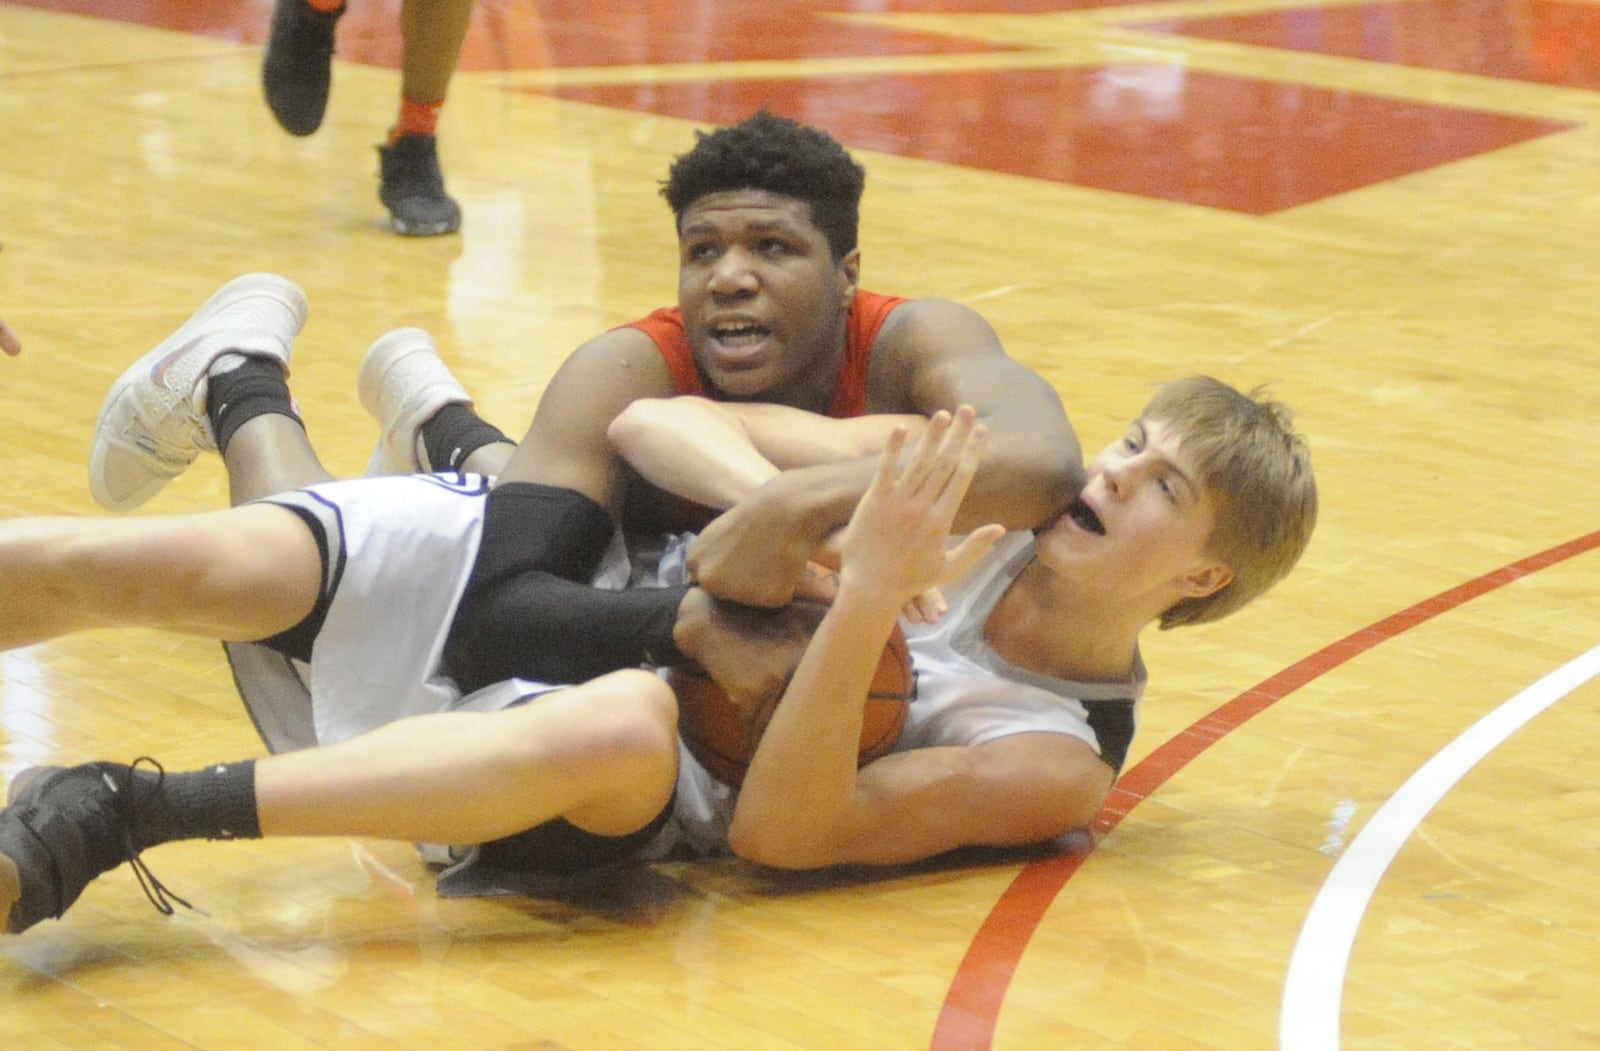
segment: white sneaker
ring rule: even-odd
[[[110,511],[129,511],[142,505],[203,452],[217,448],[205,413],[209,369],[217,357],[230,351],[280,361],[287,373],[292,343],[307,318],[307,303],[302,289],[284,277],[265,273],[244,275],[226,284],[174,333],[128,368],[111,387],[99,415],[90,452],[89,483],[94,500]]]
[[[473,404],[469,395],[441,359],[431,335],[421,328],[400,328],[380,337],[367,351],[359,368],[358,389],[360,403],[380,426],[381,435],[368,466],[367,475],[399,475],[430,472],[432,468],[417,440],[420,427],[448,403]]]

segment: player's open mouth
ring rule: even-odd
[[[758,345],[770,337],[771,329],[751,322],[728,322],[713,325],[711,329],[712,336],[720,345],[732,349],[736,349]]]
[[[1084,531],[1097,535],[1104,536],[1106,531],[1104,525],[1096,513],[1081,498],[1075,500],[1066,510],[1067,516]]]

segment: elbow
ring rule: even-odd
[[[820,848],[820,844],[801,842],[772,822],[740,821],[737,813],[728,833],[729,848],[734,855],[745,861],[770,868],[792,871],[804,871],[828,867],[838,862],[833,852]]]
[[[1085,484],[1086,476],[1081,460],[1024,451],[1019,455],[998,457],[989,464],[999,482],[991,496],[992,503],[988,507],[991,518],[1011,529],[1031,529],[1050,522],[1074,500]]]
[[[607,438],[613,448],[626,457],[627,451],[638,447],[643,435],[647,433],[652,425],[652,421],[658,414],[664,399],[640,398],[629,403],[607,426]]]

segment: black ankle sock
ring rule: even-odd
[[[255,796],[254,759],[230,764],[219,764],[199,771],[180,773],[164,773],[141,765],[134,768],[138,791],[154,792],[139,808],[134,833],[136,847],[141,850],[161,843],[189,839],[228,839],[257,838],[261,836]]]
[[[295,409],[282,366],[276,360],[250,357],[235,369],[210,376],[208,380],[207,411],[219,452],[225,454],[230,440],[240,427],[258,415],[279,414],[301,422]]]
[[[459,470],[464,462],[477,450],[487,445],[510,442],[503,432],[480,418],[471,406],[463,403],[451,403],[444,406],[420,428],[423,449],[427,458],[426,467],[433,471],[446,471]]]

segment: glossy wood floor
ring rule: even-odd
[[[41,2],[0,4],[0,313],[24,339],[24,356],[1,362],[3,513],[94,513],[83,474],[91,423],[108,382],[233,274],[265,268],[299,280],[314,304],[293,375],[313,437],[336,473],[359,473],[376,434],[354,399],[355,367],[369,341],[401,323],[427,326],[489,416],[520,433],[559,359],[587,335],[672,300],[672,227],[655,185],[695,128],[735,119],[762,103],[833,129],[870,167],[863,240],[868,287],[971,302],[1062,392],[1089,447],[1111,440],[1159,380],[1196,371],[1277,387],[1312,436],[1325,510],[1304,566],[1282,588],[1231,622],[1147,639],[1153,686],[1134,758],[1087,857],[967,859],[879,877],[778,880],[735,863],[670,866],[529,899],[442,901],[409,846],[349,841],[174,845],[148,855],[160,878],[206,911],[162,919],[123,870],[96,883],[67,919],[0,942],[0,1047],[20,1048],[1006,1049],[1388,1050],[1600,1049],[1593,985],[1600,968],[1600,683],[1600,354],[1600,5],[1550,0],[1434,0],[1306,5],[1267,0],[1182,0],[1114,6],[1047,2],[483,3],[441,127],[445,171],[467,217],[459,237],[406,241],[385,230],[372,152],[396,108],[397,2],[351,0],[326,127],[301,141],[277,130],[257,83],[269,2]],[[154,634],[89,635],[0,656],[0,776],[36,762],[153,755],[174,766],[258,752],[215,645]],[[152,513],[210,508],[226,501],[219,465],[205,461],[151,504]]]

